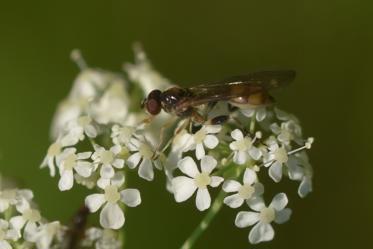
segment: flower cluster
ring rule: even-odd
[[[71,190],[75,183],[97,191],[85,197],[85,204],[92,213],[101,209],[99,222],[105,230],[98,229],[88,230],[85,243],[98,245],[114,239],[113,231],[122,228],[125,222],[124,206],[135,207],[141,203],[140,190],[126,187],[127,172],[136,170],[139,177],[147,181],[152,181],[158,173],[155,169],[165,172],[167,182],[167,190],[171,192],[178,203],[189,200],[196,193],[195,200],[196,208],[200,211],[210,209],[217,188],[225,195],[221,201],[231,208],[237,209],[242,208],[251,210],[238,212],[235,221],[237,227],[242,228],[254,225],[249,234],[249,241],[254,244],[274,239],[274,231],[270,223],[284,223],[290,218],[291,210],[286,207],[288,203],[287,195],[281,192],[274,196],[272,201],[267,207],[264,202],[265,188],[261,182],[264,177],[269,177],[275,184],[286,178],[299,182],[298,193],[300,197],[305,197],[312,189],[312,170],[306,152],[312,146],[313,138],[304,139],[299,121],[293,116],[273,106],[253,106],[234,108],[227,102],[220,102],[213,107],[201,105],[196,111],[207,117],[203,123],[198,123],[188,118],[176,119],[171,115],[163,113],[150,120],[146,113],[140,108],[140,99],[154,89],[166,89],[170,82],[154,70],[142,50],[136,47],[136,64],[126,64],[124,68],[125,74],[116,74],[86,67],[78,53],[74,53],[75,58],[82,67],[82,71],[77,78],[69,95],[59,106],[55,115],[52,127],[52,136],[55,140],[50,146],[41,167],[48,167],[52,176],[59,175],[58,188],[62,191]],[[219,116],[227,116],[227,121],[216,125],[211,120]],[[173,122],[166,130],[165,123]],[[111,248],[120,248],[119,244]]]
[[[44,218],[42,217],[33,200],[33,191],[26,189],[6,188],[1,185],[0,192],[0,249],[23,248],[35,248],[39,249],[60,248],[66,229],[57,221],[49,222]]]

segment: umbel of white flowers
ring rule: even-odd
[[[165,89],[170,86],[169,81],[154,70],[143,51],[137,47],[134,64],[124,64],[124,74],[114,73],[88,67],[77,51],[72,52],[74,59],[82,70],[76,79],[68,96],[59,104],[53,120],[51,135],[53,140],[41,165],[42,169],[48,166],[51,176],[58,176],[58,188],[62,191],[72,190],[76,185],[84,186],[93,191],[85,199],[85,204],[92,213],[100,210],[99,223],[105,229],[110,229],[110,234],[100,229],[88,230],[84,243],[94,245],[98,248],[108,241],[115,241],[115,231],[123,227],[125,223],[124,206],[135,207],[141,204],[140,190],[127,186],[128,171],[137,171],[139,177],[150,182],[162,172],[167,176],[166,189],[173,195],[176,202],[189,201],[195,193],[195,204],[198,211],[218,212],[210,208],[213,202],[225,203],[230,208],[239,209],[234,224],[240,228],[253,226],[248,237],[253,244],[274,239],[275,233],[270,223],[284,223],[290,218],[291,210],[287,208],[288,198],[286,194],[281,192],[275,196],[268,206],[264,203],[265,189],[260,178],[268,176],[277,184],[285,178],[299,182],[298,193],[300,197],[305,197],[312,189],[312,169],[306,153],[313,143],[313,138],[303,138],[300,123],[294,116],[283,111],[274,106],[240,109],[230,112],[226,102],[218,103],[209,113],[209,119],[221,115],[229,115],[228,121],[220,125],[196,124],[188,119],[176,119],[171,115],[162,113],[150,122],[143,122],[149,117],[140,107],[140,100],[154,89]],[[39,214],[35,211],[29,211],[26,201],[18,202],[18,212],[29,219],[19,218],[12,221],[3,220],[0,227],[0,244],[20,236],[20,231],[24,229],[24,239],[32,238],[35,242],[32,231],[46,224],[39,223]],[[170,125],[163,137],[169,137],[169,140],[160,140],[160,130],[173,119],[174,125]],[[211,195],[212,188],[219,188],[223,198],[217,198]],[[0,208],[5,207],[8,202],[0,196]],[[187,240],[185,248],[189,248],[193,241]],[[206,106],[201,106],[199,111],[203,112]]]

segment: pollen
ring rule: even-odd
[[[150,146],[146,144],[142,143],[139,149],[140,154],[145,158],[147,159],[151,159],[154,153],[153,152]]]
[[[286,163],[288,160],[288,155],[285,149],[283,148],[279,148],[275,151],[274,156],[275,154],[275,158],[278,162],[282,163]]]
[[[264,223],[268,224],[272,222],[273,220],[274,222],[275,216],[275,210],[273,208],[269,207],[267,208],[263,208],[260,213],[260,220]]]
[[[114,153],[110,151],[104,150],[106,151],[102,151],[100,157],[101,155],[101,160],[103,164],[111,164],[114,160]]]
[[[109,186],[105,188],[105,198],[108,202],[113,204],[118,202],[120,199],[120,195],[116,186]]]
[[[206,188],[211,182],[211,178],[208,174],[203,172],[203,173],[198,174],[195,178],[195,183],[198,188]]]
[[[250,186],[252,185],[244,184],[246,185],[241,186],[238,192],[239,196],[244,199],[246,200],[251,198],[253,194],[255,191],[254,187]]]

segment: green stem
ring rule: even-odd
[[[181,249],[189,249],[193,247],[197,240],[209,226],[211,222],[220,210],[223,204],[223,200],[226,195],[226,193],[222,190],[221,190],[215,200],[211,207],[206,215],[199,224],[189,237],[184,243],[181,247]]]

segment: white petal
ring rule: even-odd
[[[103,194],[94,194],[87,196],[85,199],[85,204],[92,213],[97,211],[105,202],[105,195]]]
[[[223,185],[223,190],[226,192],[237,192],[240,188],[242,186],[238,181],[232,180],[226,180]]]
[[[224,203],[230,207],[233,208],[237,208],[241,206],[243,204],[244,200],[244,199],[239,196],[239,194],[234,194],[229,196],[228,196],[224,198]]]
[[[191,197],[197,188],[193,179],[184,176],[180,176],[172,179],[172,187],[174,195],[176,202],[181,202],[185,201]]]
[[[282,178],[282,164],[277,162],[275,162],[271,167],[270,165],[269,172],[269,176],[276,182],[280,182]]]
[[[196,202],[196,206],[198,210],[203,211],[209,208],[211,204],[211,198],[209,193],[207,189],[208,188],[199,188],[197,191]]]
[[[285,193],[278,193],[273,199],[271,203],[270,202],[270,207],[274,208],[275,210],[279,211],[285,208],[288,203],[288,199]]]
[[[232,138],[237,141],[240,140],[242,140],[244,137],[242,131],[238,129],[236,129],[232,131],[231,134]]]
[[[110,165],[103,165],[100,170],[100,176],[104,178],[112,178],[114,176],[115,172],[112,166]]]
[[[217,161],[211,156],[204,156],[201,160],[201,171],[206,173],[210,174],[216,166],[217,165]]]
[[[137,153],[132,154],[127,160],[128,167],[131,169],[135,168],[139,163],[141,159],[141,154],[139,152],[135,152]]]
[[[113,163],[113,166],[119,169],[123,168],[124,166],[124,162],[126,162],[122,159],[115,159]]]
[[[312,182],[310,178],[308,177],[304,177],[300,184],[298,188],[298,193],[300,197],[305,198],[308,193],[312,192]]]
[[[204,140],[203,142],[206,147],[210,149],[212,149],[216,147],[219,143],[219,141],[217,137],[213,135],[207,135]]]
[[[284,223],[289,220],[292,212],[291,209],[287,208],[284,209],[276,212],[275,222],[278,224],[280,224]]]
[[[120,192],[121,196],[121,201],[130,207],[134,207],[138,206],[141,202],[141,198],[139,190],[135,189],[126,189]]]
[[[83,153],[79,153],[77,154],[77,158],[78,160],[82,160],[90,158],[92,154],[92,152],[81,152]]]
[[[87,125],[85,128],[85,133],[86,133],[88,137],[95,138],[97,135],[97,131],[93,125]]]
[[[234,154],[233,161],[238,164],[241,165],[245,163],[246,163],[248,155],[245,151],[236,151]]]
[[[204,126],[204,128],[205,129],[207,133],[216,133],[220,132],[220,131],[222,127],[219,125],[208,125]]]
[[[269,224],[265,224],[261,222],[260,222],[254,226],[250,232],[249,237],[249,239],[250,243],[255,244],[266,241],[269,241],[273,239],[274,235],[274,231],[271,225]]]
[[[252,185],[257,179],[257,176],[255,171],[251,169],[247,168],[245,171],[243,179],[243,182],[246,184]]]
[[[196,145],[196,157],[199,161],[204,155],[205,157],[205,151],[202,143],[200,143]]]
[[[223,177],[215,176],[211,176],[211,183],[209,185],[212,187],[218,187],[224,180],[224,178]]]
[[[114,146],[110,148],[110,151],[114,153],[116,155],[120,153],[122,149],[120,145],[114,145]]]
[[[27,189],[20,189],[22,190],[18,190],[18,195],[23,198],[27,200],[28,201],[30,201],[34,196],[32,191]]]
[[[179,148],[184,152],[186,152],[193,149],[194,145],[194,142],[193,135],[186,133],[187,134],[183,134],[180,138],[180,144],[176,145],[181,147]]]
[[[124,214],[122,210],[119,206],[119,205],[115,203],[116,204],[107,203],[102,210],[100,214],[100,223],[104,228],[111,229],[117,229],[121,228],[124,224],[125,220]]]
[[[116,172],[113,178],[109,179],[111,180],[111,184],[116,186],[118,187],[122,186],[125,181],[125,177],[123,173],[124,172]]]
[[[255,195],[258,196],[262,195],[264,192],[264,185],[262,183],[258,182],[254,184],[255,191]]]
[[[76,166],[74,168],[79,175],[86,178],[90,176],[92,172],[92,164],[89,162],[78,162]]]
[[[65,191],[71,189],[73,186],[74,181],[73,172],[72,170],[64,170],[59,181],[58,186],[61,191]]]
[[[16,207],[16,208],[18,212],[23,214],[26,210],[30,209],[30,205],[28,201],[25,199],[21,199],[21,200],[17,202]]]
[[[23,238],[26,240],[31,240],[34,235],[37,231],[37,226],[35,222],[31,222],[29,221],[26,225],[24,230],[24,234]]]
[[[12,228],[16,229],[14,230],[20,231],[22,229],[25,224],[27,220],[22,217],[24,216],[14,216],[16,217],[12,217],[9,222]]]
[[[265,206],[265,204],[262,198],[260,197],[256,197],[249,199],[247,202],[250,208],[254,210],[255,211],[256,211],[260,212]]]
[[[3,241],[0,241],[0,248],[3,249],[12,249],[11,245],[5,240],[1,240]]]
[[[242,211],[238,213],[235,220],[235,225],[240,228],[244,228],[250,226],[251,226],[259,221],[259,213],[253,212]]]
[[[255,160],[259,160],[262,155],[262,154],[261,150],[253,146],[249,151],[249,155]]]
[[[147,159],[143,159],[139,167],[138,173],[140,177],[146,180],[151,181],[154,179],[154,172],[151,160]]]
[[[258,108],[256,113],[256,117],[257,121],[261,122],[262,121],[265,119],[266,115],[266,109],[264,108]]]
[[[107,178],[99,178],[97,181],[97,186],[101,188],[101,189],[105,189],[106,187],[110,185],[111,181],[111,179]]]
[[[252,117],[255,112],[255,109],[253,108],[249,108],[247,109],[243,109],[241,110],[242,114],[246,116],[247,117]]]
[[[193,178],[198,174],[200,173],[198,170],[197,166],[193,159],[189,156],[184,158],[178,162],[178,168],[185,174]]]

